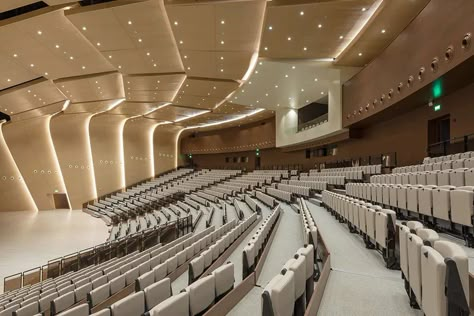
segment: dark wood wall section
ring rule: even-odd
[[[365,119],[391,106],[429,84],[439,77],[474,55],[474,49],[473,45],[463,48],[463,37],[469,33],[474,34],[474,0],[432,0],[414,20],[387,48],[383,53],[349,81],[344,84],[343,91],[343,126],[346,127]],[[432,62],[435,58],[439,60],[434,66],[435,70],[430,69]],[[447,59],[445,54],[449,47],[453,51]],[[407,83],[412,76],[411,84]],[[428,104],[429,95],[425,103]],[[400,92],[397,91],[400,84]]]
[[[439,99],[438,103],[442,105],[441,110],[437,111],[427,105],[421,106],[387,120],[375,123],[358,130],[358,137],[345,140],[337,143],[337,152],[335,156],[306,158],[305,150],[300,147],[292,151],[287,148],[283,149],[271,147],[260,151],[261,163],[262,168],[272,168],[276,166],[289,167],[299,165],[304,169],[313,168],[316,163],[336,161],[345,159],[392,152],[396,152],[398,165],[418,164],[425,156],[428,143],[427,127],[429,120],[449,114],[451,119],[450,130],[451,137],[458,137],[468,134],[474,133],[474,83],[466,87]],[[270,137],[273,123],[267,121],[266,125],[256,125],[249,127],[233,128],[220,131],[208,132],[203,139],[199,135],[195,138],[187,136],[182,141],[183,148],[199,148],[203,150],[214,147],[215,143],[206,141],[217,139],[224,141],[226,147],[238,147],[249,134]],[[250,150],[233,151],[222,151],[215,155],[210,151],[206,154],[200,154],[193,152],[193,161],[199,168],[245,168],[251,171],[254,167],[256,154],[254,147]],[[233,157],[241,157],[246,155],[250,160],[245,163],[233,163]],[[230,157],[230,163],[225,162],[226,157]],[[186,149],[181,153],[187,153]]]

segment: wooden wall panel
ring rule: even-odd
[[[97,195],[100,196],[119,190],[125,187],[125,178],[123,148],[123,139],[122,135],[124,125],[128,117],[121,115],[114,115],[104,114],[92,117],[89,126],[89,132],[91,144],[94,167],[94,173],[96,181],[97,191]]]
[[[52,137],[70,200],[72,208],[77,209],[82,208],[82,204],[97,197],[97,193],[94,174],[94,170],[92,162],[92,155],[89,134],[89,124],[92,114],[86,113],[78,114],[64,114],[58,115],[52,118],[50,125]]]
[[[3,124],[0,127],[0,199],[3,203],[0,203],[0,211],[12,211],[33,210],[37,210],[36,206],[21,173],[17,166],[5,141],[2,130]]]
[[[432,0],[403,32],[394,40],[384,52],[345,84],[343,88],[343,126],[346,127],[364,119],[389,107],[406,97],[412,94],[474,55],[473,45],[468,49],[463,49],[461,45],[464,35],[468,33],[474,33],[474,1],[468,0]],[[452,60],[446,61],[444,55],[449,46],[454,47],[454,54]],[[436,72],[431,71],[431,62],[436,56],[439,60],[438,68]],[[426,68],[422,80],[418,80],[418,74],[421,67]],[[393,98],[387,99],[390,89],[394,89]],[[396,92],[399,83],[404,83],[400,93]],[[414,79],[409,88],[407,82],[411,75]],[[382,95],[386,95],[383,103],[379,102]],[[378,102],[373,106],[374,99]],[[364,110],[368,104],[368,111]],[[427,105],[429,100],[425,100]]]
[[[128,186],[143,180],[155,176],[153,156],[153,133],[157,123],[155,121],[141,118],[142,119],[130,120],[126,122],[123,133],[126,185]]]
[[[6,142],[25,181],[38,209],[43,210],[54,209],[53,193],[67,193],[51,137],[49,126],[50,122],[51,116],[40,117],[8,123],[3,125],[3,131]]]

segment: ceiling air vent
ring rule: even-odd
[[[49,6],[44,2],[42,1],[37,1],[39,2],[32,3],[27,5],[12,9],[8,11],[2,12],[0,14],[0,20],[5,20],[14,17],[18,16],[44,8]]]
[[[117,1],[115,0],[83,0],[78,3],[82,6],[87,6],[99,4],[108,2]]]

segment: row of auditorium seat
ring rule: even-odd
[[[301,175],[298,177],[291,177],[291,180],[310,181],[325,182],[328,184],[342,186],[346,183],[346,178],[343,176],[328,176],[324,175],[320,174],[322,175],[313,175],[315,176],[309,175]]]
[[[417,165],[413,165],[394,168],[391,173],[421,172],[424,171],[432,171],[462,168],[474,168],[474,156],[473,158],[461,159],[437,162],[435,163],[430,163]]]
[[[41,312],[54,315],[80,302],[85,301],[86,296],[89,298],[90,293],[108,284],[112,292],[120,290],[122,283],[129,281],[137,271],[140,272],[146,265],[156,261],[160,256],[169,255],[176,246],[187,242],[191,242],[194,237],[189,234],[179,238],[163,247],[159,245],[142,252],[136,252],[121,258],[118,258],[105,264],[97,266],[93,266],[61,277],[63,281],[55,287],[43,287],[37,300],[27,305],[23,304],[16,308],[5,309],[0,315],[5,316],[11,316],[13,311],[20,316],[24,316],[31,315],[30,312],[36,309]]]
[[[460,159],[465,159],[469,158],[474,157],[474,153],[473,151],[470,151],[466,152],[448,155],[436,157],[430,158],[432,157],[426,157],[422,160],[424,164],[433,163],[444,161],[450,161]]]
[[[249,196],[251,195],[245,194],[244,195],[244,201],[252,211],[256,213],[260,213],[260,208],[256,202],[254,202],[256,201]]]
[[[140,290],[144,289],[153,283],[162,280],[168,276],[181,266],[190,260],[196,255],[213,243],[235,226],[235,222],[231,222],[214,231],[214,226],[205,230],[160,254],[152,259],[142,263],[145,267],[140,266],[132,267],[127,273],[131,275],[128,279],[126,274],[124,280],[117,284],[112,283],[117,278],[94,290],[88,294],[88,302],[91,309],[106,301],[110,297],[131,285]]]
[[[410,301],[410,305],[421,309],[425,315],[469,315],[469,277],[468,258],[464,250],[456,244],[449,241],[441,240],[435,230],[424,228],[422,222],[410,221],[399,225],[400,264],[405,287]]]
[[[313,245],[306,245],[302,248],[298,249],[295,255],[284,264],[280,273],[271,279],[264,289],[262,295],[262,316],[287,315],[301,316],[305,315],[307,305],[309,304],[314,288],[314,255],[315,251]]]
[[[295,186],[299,186],[308,187],[312,190],[319,192],[321,192],[327,189],[327,183],[322,181],[311,181],[293,180],[282,180],[281,183],[283,184],[287,184]]]
[[[401,173],[373,176],[370,180],[371,183],[402,184],[407,184],[438,185],[448,185],[459,186],[474,185],[474,168],[469,169],[465,168],[460,168],[456,169],[449,169],[443,170]]]
[[[272,208],[278,203],[275,198],[272,197],[260,191],[253,191],[253,194],[255,194],[255,197],[263,203],[268,206]]]
[[[382,208],[352,197],[328,191],[324,191],[322,195],[322,200],[325,206],[342,222],[346,222],[351,231],[361,235],[365,243],[367,248],[374,248],[381,251],[387,267],[391,269],[398,268],[398,264],[395,253],[395,246],[396,214],[394,211]]]
[[[371,165],[357,166],[349,167],[329,168],[325,168],[320,170],[321,173],[339,171],[361,171],[365,174],[369,175],[382,173],[382,165],[380,164],[374,164],[376,165]],[[314,169],[310,169],[310,173],[315,172]]]
[[[468,246],[474,246],[473,236],[474,194],[474,186],[455,187],[449,186],[396,185],[385,184],[347,184],[347,194],[374,203],[401,211],[405,211],[409,217],[414,217],[438,227],[452,229],[457,225],[461,227],[455,230],[460,236],[466,240]]]
[[[251,238],[248,243],[243,250],[243,260],[242,258],[243,266],[242,271],[244,279],[254,271],[256,267],[265,246],[270,236],[272,231],[280,216],[281,212],[281,206],[278,204],[271,212],[271,213],[261,224],[257,230]]]
[[[280,200],[290,203],[292,202],[292,196],[293,196],[291,192],[285,191],[280,189],[270,188],[272,187],[268,187],[266,188],[265,189],[265,193]]]
[[[299,198],[299,204],[300,212],[304,234],[304,243],[313,245],[315,250],[317,249],[318,239],[318,231],[314,220],[307,206],[306,202],[303,198]]]
[[[309,173],[302,173],[299,175],[304,176],[342,176],[349,180],[363,180],[364,176],[364,174],[362,170],[342,171],[332,171],[324,170],[320,172],[316,170],[312,169]]]
[[[310,197],[311,193],[311,189],[309,187],[305,186],[299,186],[287,184],[284,184],[280,183],[275,185],[275,188],[292,193],[298,196],[301,196]]]
[[[165,278],[152,284],[147,287],[112,304],[110,308],[104,309],[93,315],[108,316],[117,316],[168,315],[179,316],[200,315],[232,290],[234,285],[234,267],[232,263],[227,263],[213,271],[212,274],[195,282],[195,284],[190,285],[178,294],[173,295],[171,287],[171,279]],[[89,315],[89,309],[87,304],[82,304],[60,315],[63,316],[85,316]]]
[[[231,230],[226,234],[224,235],[211,246],[190,262],[188,272],[189,277],[188,278],[189,284],[193,283],[196,280],[210,267],[212,263],[216,261],[223,252],[232,245],[234,241],[242,235],[257,219],[257,214],[255,213],[240,223]]]

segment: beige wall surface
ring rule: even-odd
[[[36,206],[21,173],[16,164],[5,141],[2,130],[4,125],[0,126],[0,198],[2,202],[0,205],[0,211],[37,210]]]
[[[119,190],[125,187],[125,176],[123,142],[122,134],[124,125],[128,117],[121,115],[113,115],[105,114],[92,117],[89,127],[89,131],[92,153],[97,190],[97,195],[100,196]]]
[[[86,113],[80,113],[78,114],[61,114],[56,116],[51,119],[50,128],[53,141],[69,196],[71,207],[75,209],[80,209],[85,201],[91,200],[97,197],[94,172],[94,167],[92,161],[92,155],[89,134],[89,124],[92,114]]]
[[[177,167],[177,139],[179,134],[180,128],[172,128],[169,126],[163,125],[165,126],[157,126],[154,131],[153,136],[154,166],[154,170],[155,174],[159,174]]]
[[[30,119],[7,123],[3,125],[3,131],[6,142],[33,198],[37,207],[39,210],[54,209],[53,193],[67,193],[51,136],[49,127],[51,116],[43,116]]]
[[[153,133],[156,125],[156,121],[145,119],[133,119],[126,122],[123,133],[124,147],[125,172],[126,178],[126,185],[128,186],[138,182],[144,179],[150,178],[154,176],[153,149]]]

